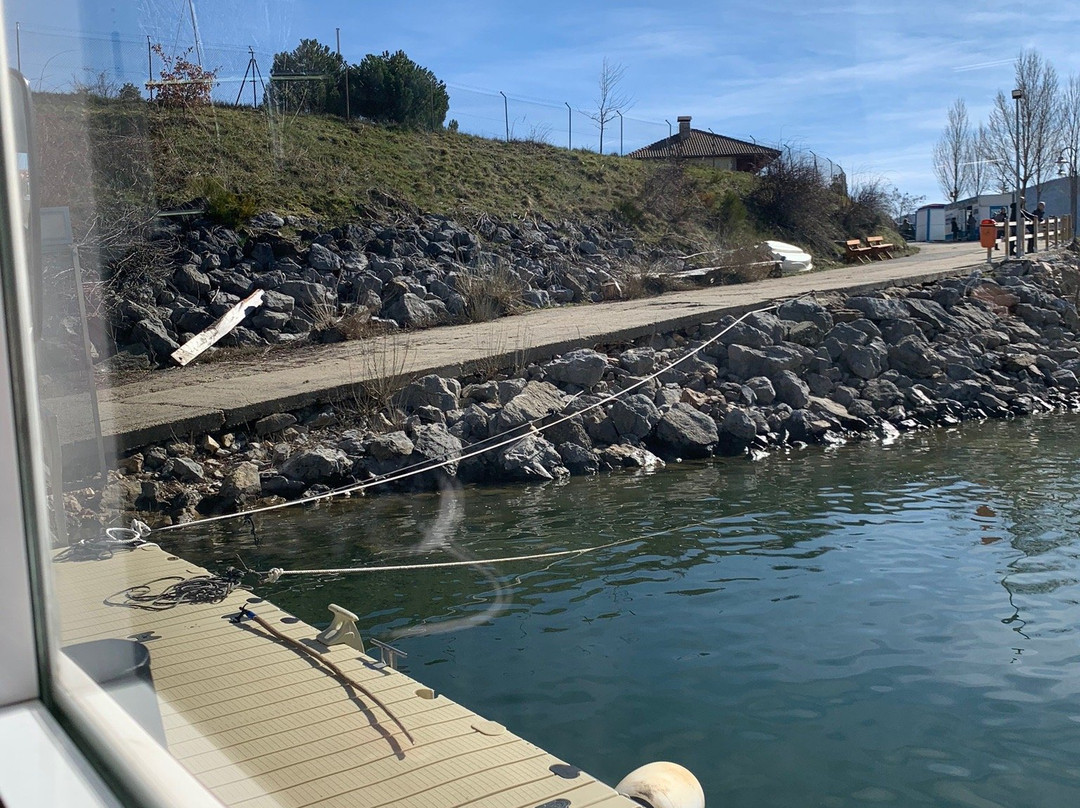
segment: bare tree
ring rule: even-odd
[[[1077,176],[1080,169],[1080,74],[1071,74],[1063,92],[1059,109],[1059,133],[1060,139],[1057,158],[1058,166],[1069,174],[1070,180],[1070,211],[1074,235],[1077,227]]]
[[[598,126],[600,135],[599,144],[599,152],[603,154],[604,134],[607,124],[614,120],[619,113],[624,111],[632,105],[632,99],[621,90],[621,83],[625,73],[625,66],[618,64],[611,64],[605,56],[602,64],[602,68],[598,84],[598,93],[593,112],[588,113],[588,117]]]
[[[968,173],[968,190],[971,195],[978,196],[988,188],[994,173],[994,163],[998,158],[990,153],[988,147],[988,135],[985,125],[981,123],[971,132],[965,146],[965,163],[969,166]]]
[[[956,202],[968,186],[970,167],[967,157],[967,145],[970,138],[970,126],[964,100],[958,97],[954,102],[948,113],[947,124],[933,151],[934,172],[943,192],[951,202]]]
[[[989,145],[992,153],[1003,162],[996,164],[1000,187],[1010,188],[1015,184],[1013,163],[1015,154],[1019,151],[1020,194],[1034,181],[1038,194],[1042,182],[1054,165],[1056,155],[1054,148],[1057,138],[1057,103],[1058,85],[1056,69],[1035,50],[1021,52],[1014,65],[1015,87],[1023,93],[1018,102],[1001,91],[997,93],[987,126]]]

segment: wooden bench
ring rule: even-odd
[[[867,245],[872,250],[872,257],[878,260],[892,259],[891,251],[895,245],[885,242],[882,236],[871,236],[866,238]]]
[[[873,251],[871,247],[867,246],[863,246],[859,239],[853,239],[845,241],[845,258],[850,262],[868,263],[872,260]]]

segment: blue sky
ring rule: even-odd
[[[343,56],[356,63],[367,53],[401,49],[448,83],[452,116],[464,130],[496,137],[505,136],[503,91],[512,137],[540,137],[558,145],[597,147],[597,130],[585,115],[594,105],[603,58],[626,68],[621,87],[634,103],[623,115],[625,151],[666,136],[678,115],[692,115],[694,127],[769,144],[786,143],[842,165],[850,178],[877,178],[906,192],[941,201],[929,157],[953,99],[964,96],[973,122],[987,117],[995,91],[1012,89],[1012,61],[1022,48],[1037,48],[1064,77],[1080,71],[1080,7],[1073,3],[979,6],[921,0],[884,4],[875,0],[809,3],[684,0],[680,3],[547,0],[543,3],[473,2],[333,2],[310,0],[193,0],[209,66],[221,66],[228,97],[247,65],[246,46],[253,46],[265,74],[273,52],[293,48],[301,38],[316,38],[333,47],[340,26]],[[87,63],[126,70],[137,83],[146,74],[145,36],[181,50],[193,42],[186,1],[23,0],[5,3],[8,50],[14,63],[14,21],[21,21],[24,73],[42,86],[69,81]],[[618,122],[605,134],[605,151],[619,150]]]

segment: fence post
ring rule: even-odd
[[[506,94],[500,90],[499,93],[503,97],[504,103],[504,117],[506,133],[506,142],[510,141],[509,134],[508,111],[508,102]]]

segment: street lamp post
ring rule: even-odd
[[[1072,231],[1070,241],[1076,241],[1077,223],[1077,150],[1075,144],[1069,144],[1062,148],[1058,158],[1059,174],[1064,175],[1067,168],[1070,180],[1070,227]],[[1069,155],[1069,159],[1064,158],[1067,151]]]
[[[1022,211],[1024,205],[1023,190],[1020,186],[1021,182],[1020,171],[1020,141],[1021,137],[1020,122],[1020,102],[1024,95],[1023,89],[1017,88],[1012,91],[1012,97],[1015,102],[1015,122],[1016,128],[1015,147],[1015,168],[1016,190],[1014,194],[1016,215],[1016,255],[1018,259],[1023,258],[1025,245],[1023,240],[1027,229],[1021,227],[1021,221],[1023,217]]]

